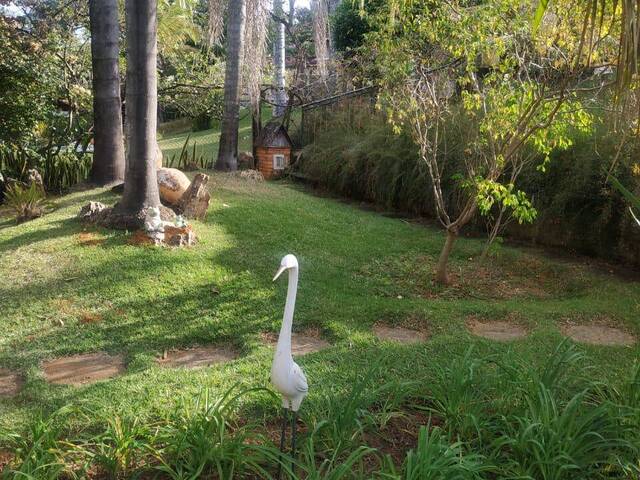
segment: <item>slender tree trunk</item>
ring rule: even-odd
[[[506,209],[502,206],[499,215],[491,229],[488,236],[487,242],[486,242],[480,257],[480,263],[484,264],[488,255],[491,246],[495,240],[502,226],[502,219]]]
[[[119,65],[119,25],[117,0],[89,0],[93,85],[94,150],[91,180],[100,185],[123,181],[125,173],[125,158],[123,138]]]
[[[286,58],[285,47],[285,24],[277,20],[275,21],[275,34],[273,58],[274,66],[274,92],[275,90],[273,113],[274,117],[279,117],[284,114],[287,102],[287,97],[285,89],[285,62]],[[283,0],[273,0],[273,11],[276,18],[284,18],[283,5]]]
[[[237,170],[238,142],[241,73],[243,61],[245,14],[245,0],[231,0],[228,6],[227,49],[227,57],[225,73],[225,84],[224,101],[218,157],[215,166],[215,170],[232,171]]]
[[[446,232],[446,239],[436,267],[435,278],[437,282],[444,284],[450,283],[447,271],[447,268],[450,255],[458,235],[457,231],[449,228]]]
[[[144,210],[148,207],[158,207],[160,203],[157,180],[156,156],[157,98],[157,21],[156,0],[126,0],[125,6],[126,10],[127,66],[126,110],[128,143],[124,194],[121,201],[114,210],[115,214],[125,217],[131,217],[131,227],[139,227],[144,216]]]

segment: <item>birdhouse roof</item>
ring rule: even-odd
[[[292,147],[293,144],[286,130],[279,120],[270,122],[263,126],[259,135],[256,141],[256,147]]]

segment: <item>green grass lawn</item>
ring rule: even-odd
[[[218,124],[210,129],[196,132],[192,132],[187,129],[180,129],[185,131],[180,131],[159,135],[159,144],[164,156],[163,162],[166,166],[169,163],[172,156],[179,157],[188,136],[189,140],[189,153],[192,154],[194,142],[196,145],[196,157],[203,155],[207,160],[211,161],[217,158],[220,132]],[[251,117],[246,110],[242,110],[240,114],[239,133],[239,152],[252,151],[252,142]],[[271,117],[271,110],[267,108],[263,108],[263,122],[267,122]]]
[[[76,418],[77,423],[102,423],[117,414],[151,420],[168,414],[180,399],[194,397],[207,386],[217,393],[238,382],[248,386],[267,386],[272,350],[262,343],[263,334],[279,330],[287,282],[271,282],[283,254],[296,253],[300,263],[300,283],[294,330],[316,329],[333,347],[299,359],[309,378],[310,394],[303,407],[302,418],[321,417],[327,398],[349,391],[355,377],[377,363],[374,384],[401,379],[429,388],[434,374],[473,347],[472,356],[495,354],[506,360],[514,355],[527,365],[542,365],[562,340],[560,326],[568,322],[604,322],[640,336],[640,282],[618,277],[605,268],[545,256],[538,252],[503,247],[484,269],[474,260],[483,245],[479,240],[461,239],[456,246],[451,267],[457,282],[446,288],[431,283],[431,272],[444,236],[439,230],[389,218],[332,199],[316,197],[289,183],[248,183],[233,176],[213,175],[211,207],[205,221],[193,223],[200,242],[189,250],[131,246],[125,233],[87,227],[98,244],[82,245],[84,227],[74,218],[81,206],[91,200],[113,203],[117,196],[100,189],[73,193],[58,199],[56,212],[17,227],[8,219],[0,220],[0,302],[1,308],[0,367],[20,372],[25,378],[24,388],[16,398],[0,398],[0,426],[15,428],[30,423],[38,412],[49,412],[68,403],[91,410],[90,418]],[[126,372],[117,378],[81,387],[48,385],[39,367],[43,360],[96,350],[126,356]],[[616,385],[628,376],[640,353],[638,345],[631,347],[577,346],[589,359],[589,377]],[[155,362],[165,349],[211,344],[234,347],[240,358],[227,364],[190,370],[161,368]],[[465,329],[468,319],[504,319],[525,326],[531,335],[510,344],[476,338]],[[430,338],[423,344],[403,345],[377,341],[371,330],[376,322],[428,331]],[[263,396],[256,406],[268,418],[277,412],[278,402]],[[83,323],[88,314],[97,321]]]

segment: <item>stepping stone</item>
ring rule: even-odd
[[[73,385],[75,386],[89,384],[102,380],[112,378],[123,372],[125,368],[124,358],[120,355],[112,356],[102,352],[92,353],[59,358],[42,364],[45,377],[48,382],[61,385]]]
[[[22,386],[23,382],[21,377],[17,374],[15,374],[5,369],[0,369],[0,397],[9,397],[14,396],[18,394]]]
[[[390,341],[405,344],[413,344],[423,342],[428,339],[428,333],[402,327],[391,327],[383,325],[374,325],[373,331],[377,338],[384,341]]]
[[[328,348],[332,345],[320,337],[315,332],[309,331],[310,332],[292,333],[292,356],[300,356],[320,351]],[[276,346],[278,338],[277,334],[268,333],[263,335],[263,338],[266,343],[272,346]]]
[[[473,335],[492,340],[502,342],[507,342],[525,338],[528,334],[525,328],[516,324],[502,321],[489,321],[483,322],[476,320],[469,320],[467,323],[467,328]]]
[[[561,329],[563,334],[569,337],[576,342],[604,346],[629,346],[636,343],[636,338],[632,335],[620,329],[601,325],[566,325]]]
[[[230,349],[222,347],[210,346],[196,347],[191,349],[175,350],[167,351],[163,358],[156,360],[160,365],[175,368],[194,368],[208,366],[216,364],[226,363],[237,358],[237,354]]]

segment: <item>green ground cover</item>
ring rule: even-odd
[[[502,247],[485,268],[474,260],[483,246],[479,240],[461,239],[452,257],[455,285],[443,288],[431,282],[431,272],[443,240],[441,231],[363,210],[336,200],[314,196],[289,183],[250,183],[233,176],[213,174],[212,203],[205,221],[193,223],[200,241],[196,247],[178,250],[130,245],[125,233],[84,227],[74,219],[81,206],[91,200],[113,203],[117,196],[100,189],[78,192],[56,199],[58,209],[48,216],[17,226],[9,219],[0,219],[0,323],[0,367],[21,373],[26,383],[16,398],[0,398],[0,427],[18,429],[30,424],[39,412],[51,412],[69,403],[89,410],[89,416],[75,416],[67,421],[78,426],[102,425],[117,416],[149,421],[168,415],[182,400],[197,397],[205,387],[219,393],[237,383],[250,387],[267,387],[272,350],[263,343],[264,334],[278,332],[286,291],[285,282],[272,283],[272,276],[283,254],[296,253],[302,266],[294,330],[313,329],[332,344],[331,348],[300,358],[312,388],[301,413],[306,425],[318,424],[332,408],[331,404],[351,391],[355,378],[377,364],[368,384],[377,388],[387,382],[412,381],[414,390],[430,391],[439,375],[471,350],[471,360],[497,354],[505,363],[514,358],[522,365],[541,368],[562,341],[561,326],[570,323],[606,323],[640,336],[640,283],[593,261],[560,259],[529,250]],[[96,351],[125,355],[127,371],[114,379],[80,387],[51,385],[45,381],[39,364],[49,358]],[[586,355],[584,377],[618,387],[629,377],[640,354],[638,343],[632,347],[575,346]],[[190,370],[162,368],[155,362],[165,349],[211,344],[234,347],[240,358],[227,364]],[[472,336],[465,327],[470,319],[506,320],[527,328],[529,337],[509,343],[498,343]],[[409,327],[430,333],[428,342],[409,345],[378,341],[371,329],[379,323]],[[273,423],[279,403],[268,395],[259,395],[250,401],[251,417]]]
[[[210,161],[216,159],[218,152],[219,138],[220,134],[219,125],[215,124],[211,129],[194,132],[190,132],[190,124],[179,121],[175,123],[179,128],[171,128],[171,124],[161,125],[159,128],[160,132],[168,129],[167,133],[159,133],[159,145],[163,152],[165,165],[170,161],[171,156],[179,157],[186,140],[189,136],[189,153],[192,154],[194,141],[196,144],[196,157],[203,155],[205,159]],[[239,135],[239,152],[247,151],[251,152],[252,148],[251,115],[244,109],[240,112]],[[263,123],[266,123],[271,117],[271,110],[263,107],[262,114]]]

